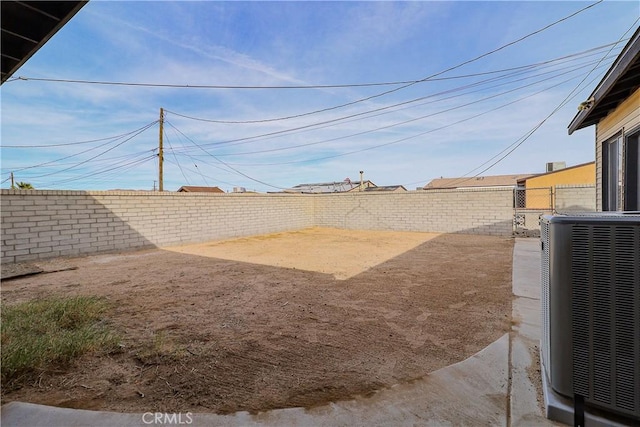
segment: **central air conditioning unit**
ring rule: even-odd
[[[573,404],[574,425],[584,425],[585,411],[607,419],[622,420],[621,424],[640,425],[640,212],[616,212],[545,216],[541,218],[542,263],[541,270],[542,337],[541,354],[546,384],[555,392],[570,399]]]

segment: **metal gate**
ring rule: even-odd
[[[513,226],[515,234],[532,235],[539,235],[540,227],[540,216],[554,213],[553,187],[527,188],[518,188],[514,189],[514,217]]]

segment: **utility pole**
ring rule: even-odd
[[[14,173],[12,171],[10,175],[11,179],[11,189],[15,189],[14,177]]]
[[[159,174],[158,180],[159,186],[159,191],[162,192],[163,190],[163,136],[164,116],[164,112],[163,108],[160,108],[159,131],[159,152],[158,156],[159,166],[158,170]]]

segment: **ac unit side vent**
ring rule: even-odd
[[[584,396],[587,401],[599,406],[637,417],[640,411],[640,227],[618,225],[574,224],[571,231],[571,287],[573,380],[574,393]]]
[[[541,262],[541,293],[542,329],[541,333],[542,345],[542,353],[543,363],[545,367],[545,375],[550,381],[550,309],[549,304],[550,282],[550,225],[548,221],[541,221],[541,243],[542,247]]]

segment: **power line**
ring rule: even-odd
[[[128,154],[111,157],[105,157],[97,159],[92,163],[97,164],[113,164],[114,161],[125,160],[130,160],[130,159],[148,155],[148,153],[157,150],[157,148],[153,149]],[[77,164],[78,163],[74,161],[41,166],[42,169],[47,168],[61,167],[62,166]],[[3,173],[17,170],[12,167],[2,167],[1,169]],[[35,172],[26,172],[22,175],[28,175]]]
[[[565,62],[568,60],[574,60],[579,57],[596,55],[599,50],[618,44],[618,42],[603,45],[576,53],[536,63],[502,69],[456,76],[427,79],[427,82],[460,79],[501,73],[514,72],[483,81],[490,81],[496,79],[518,74],[516,71],[526,72],[526,71],[551,64],[555,62]],[[184,118],[196,121],[223,124],[252,124],[282,121],[307,115],[314,114],[314,112],[266,119],[244,120],[218,120],[192,116],[176,112],[169,110],[165,110],[165,112]],[[415,80],[410,82],[421,83],[423,80]],[[318,112],[322,112],[326,110],[318,110]],[[405,82],[396,82],[400,84]]]
[[[77,153],[54,160],[30,166],[23,167],[12,169],[16,172],[24,170],[31,169],[47,165],[78,156],[87,152],[92,151],[105,146],[116,141],[116,140],[121,138],[116,138],[115,140],[108,143],[102,144],[98,146],[87,149]],[[142,132],[157,123],[157,120],[139,129],[135,132]],[[132,135],[130,133],[126,135]]]
[[[67,146],[84,144],[103,141],[125,137],[139,131],[149,125],[146,125],[138,129],[122,134],[114,136],[97,139],[76,142],[53,144],[31,145],[8,145],[0,144],[0,147],[5,148],[45,148]],[[156,121],[151,124],[158,123]]]
[[[203,146],[238,145],[249,143],[253,140],[261,139],[288,134],[298,133],[300,131],[308,131],[313,128],[316,130],[332,126],[338,122],[348,123],[355,120],[347,120],[390,109],[400,106],[406,105],[445,94],[452,93],[479,85],[483,83],[496,80],[492,78],[483,81],[448,90],[402,102],[370,110],[319,122],[287,129],[256,135],[229,140],[205,144]],[[431,102],[437,102],[457,97],[463,95],[457,95],[439,99]],[[521,79],[504,83],[489,87],[492,88],[519,81],[525,79]],[[373,115],[365,118],[376,117],[385,113]],[[427,102],[413,106],[420,106],[428,104]],[[475,91],[465,93],[467,94],[475,92]]]
[[[234,145],[240,145],[248,143],[252,140],[261,139],[287,134],[291,134],[308,129],[314,128],[319,129],[329,127],[324,125],[340,122],[345,122],[349,119],[385,110],[388,110],[400,106],[406,105],[430,98],[467,89],[475,86],[479,86],[485,83],[501,79],[507,76],[500,76],[487,79],[466,85],[454,88],[406,101],[366,111],[353,114],[297,127],[262,134],[205,144],[205,146]],[[550,72],[529,76],[532,77],[552,73]],[[501,86],[510,82],[506,82],[489,88]],[[590,62],[585,65],[590,65],[594,62]],[[523,80],[519,79],[511,82]],[[450,99],[451,97],[443,99]]]
[[[194,170],[187,167],[184,167],[186,170],[191,172],[198,173],[203,179],[207,185],[208,187],[209,185],[204,177],[206,177],[217,182],[228,185],[233,187],[240,186],[226,181],[220,180],[219,178],[215,178],[208,175],[204,175],[200,170],[194,171]],[[174,164],[173,160],[167,159],[165,160],[168,162]],[[199,169],[197,165],[193,165],[198,169]],[[205,163],[211,166],[215,166],[216,165],[211,165],[207,163]],[[230,171],[225,171],[228,172]]]
[[[472,179],[491,169],[511,154],[526,141],[550,118],[570,101],[577,96],[577,92],[580,87],[594,70],[597,68],[604,58],[604,56],[594,67],[569,93],[548,115],[520,138],[500,153],[507,152],[486,168],[482,170],[475,175],[454,183],[452,183],[457,185]],[[626,35],[636,24],[640,19],[639,17],[634,22],[629,29],[627,29],[618,42],[619,44]],[[595,76],[589,84],[595,81],[599,77]],[[476,168],[464,175],[468,175],[479,168]],[[610,53],[613,48],[613,46],[605,56],[605,57]],[[498,156],[494,156],[492,159],[496,158]],[[487,163],[486,161],[483,165]]]
[[[194,171],[185,167],[185,169],[195,172],[200,175],[205,183],[208,187],[209,185],[205,177],[202,173],[198,166],[194,157],[185,153],[180,154],[188,157],[192,162],[197,171]],[[181,140],[181,136],[177,131],[173,125],[165,119],[165,123],[169,125],[175,132],[183,148],[183,150],[187,150],[186,146]],[[176,150],[172,149],[173,154],[176,162],[178,162],[176,154]],[[227,172],[227,170],[220,167],[216,165],[209,165],[218,168]],[[232,185],[223,181],[219,181],[227,184]]]
[[[121,174],[124,171],[140,165],[156,158],[156,155],[150,155],[145,158],[139,159],[120,165],[103,169],[79,176],[63,179],[59,181],[51,183],[51,186],[53,186],[75,181],[82,180],[94,176],[104,174],[110,174],[105,176],[103,180],[110,176],[112,176],[116,171]]]
[[[205,177],[200,170],[195,162],[194,161],[194,165],[195,167],[197,172],[199,173],[203,180],[206,186],[209,186],[208,182],[207,182]]]
[[[165,124],[172,128],[180,138],[181,135],[184,138],[199,151],[202,151],[202,145],[197,144],[178,129],[170,122],[165,119]],[[208,165],[216,168],[221,170],[225,172],[230,172],[221,166],[217,165],[208,164]],[[190,155],[189,155],[184,152],[177,152],[177,154],[187,156],[194,161],[195,157]],[[184,146],[184,151],[188,149]],[[207,156],[210,157],[210,156],[207,152]]]
[[[129,141],[151,127],[154,123],[153,123],[140,130],[135,134],[125,139],[117,144],[94,156],[88,159],[82,161],[74,165],[64,169],[52,172],[30,178],[39,178],[49,176],[70,170],[87,163],[107,153]],[[95,149],[100,147],[94,147]]]
[[[162,88],[204,89],[227,89],[242,90],[246,89],[251,90],[262,90],[266,89],[270,90],[279,89],[316,89],[339,88],[369,87],[382,86],[391,86],[411,83],[414,81],[384,82],[345,84],[332,84],[300,85],[259,86],[233,85],[203,85],[181,84],[155,83],[144,83],[126,82],[104,81],[81,80],[65,79],[41,78],[21,77],[16,80],[62,83],[71,83],[100,85],[123,86]]]
[[[89,177],[104,174],[103,178],[113,175],[117,171],[138,165],[155,158],[155,155],[146,155],[145,157],[129,159],[122,160],[114,164],[110,164],[85,174],[73,176],[66,178],[61,178],[61,180],[49,184],[49,186],[54,186],[63,183],[85,179]]]
[[[236,156],[286,150],[320,144],[362,135],[377,131],[384,130],[430,117],[464,107],[478,103],[544,82],[550,80],[547,78],[477,100],[464,104],[440,111],[408,120],[348,135],[315,142],[296,145],[286,147],[260,150],[240,153],[224,154],[218,155],[219,157],[226,156]],[[327,126],[317,127],[317,126],[360,116],[415,102],[421,100],[456,91],[477,85],[477,83],[460,88],[452,89],[435,94],[396,104],[361,113],[322,122],[293,129],[294,130],[306,129],[310,127],[315,127],[316,129],[329,127]],[[231,142],[237,142],[229,145],[238,145],[237,141],[244,141],[282,133],[292,131],[293,130],[278,131],[268,134],[236,139]],[[438,100],[420,104],[413,107],[455,98],[474,92],[474,91],[466,93],[442,98]],[[530,78],[529,77],[495,85],[490,88],[501,86]],[[579,70],[575,68],[552,77],[554,78]],[[368,118],[376,117],[390,112],[386,112],[367,117]],[[218,145],[222,143],[214,143],[210,145]],[[203,144],[204,147],[209,144]],[[355,120],[361,120],[361,118]]]
[[[368,147],[361,149],[333,155],[315,158],[296,161],[255,164],[241,164],[245,166],[267,166],[284,165],[304,163],[315,161],[325,160],[345,156],[396,144],[445,129],[474,119],[498,110],[538,95],[548,90],[562,85],[576,78],[576,76],[553,85],[531,94],[509,102],[472,116],[450,123],[446,125],[413,135],[396,140]],[[230,164],[234,163],[226,163]]]
[[[603,0],[598,1],[582,8],[541,28],[483,54],[462,62],[456,65],[418,80],[411,81],[398,87],[383,92],[342,104],[313,111],[286,117],[286,119],[297,118],[328,111],[346,107],[377,98],[399,91],[412,86],[416,84],[424,82],[484,58],[518,43],[528,38],[538,34],[583,12],[603,2]],[[104,84],[107,82],[87,81],[87,83],[94,84]],[[132,83],[122,83],[123,85],[132,86],[137,86],[142,84]],[[83,82],[79,80],[76,81],[68,80],[68,82]],[[31,80],[37,80],[32,78]]]
[[[183,170],[178,160],[171,144],[169,140],[166,130],[164,131],[165,139],[166,141],[169,147],[169,148],[173,155],[177,165],[183,177],[188,185],[190,185],[190,183]]]
[[[370,147],[360,150],[358,150],[333,156],[325,157],[327,158],[340,157],[338,156],[353,154],[359,152],[365,151],[383,146],[394,144],[400,142],[420,136],[429,133],[463,122],[479,116],[479,114],[470,118],[436,129],[431,130],[420,134],[401,139],[402,140],[393,141],[389,143],[381,144],[376,146]],[[180,133],[189,140],[201,150],[205,152],[209,156],[213,157],[219,162],[223,164],[234,171],[234,172],[238,173],[255,181],[263,184],[282,189],[282,187],[273,186],[262,181],[253,178],[231,167],[230,164],[223,162],[217,157],[213,155],[205,150],[199,145],[185,135],[171,124],[170,124],[174,129]],[[450,109],[443,111],[444,112],[449,111],[453,109],[460,108],[472,104],[483,101],[490,98],[503,95],[509,92],[539,83],[540,82],[536,82],[514,89],[495,95],[460,106],[454,107]],[[62,172],[81,165],[82,164],[94,159],[103,154],[107,151],[101,153],[94,157],[62,171],[52,172],[54,173],[39,176],[34,178],[50,175],[57,173]],[[66,182],[76,180],[74,179],[65,180],[60,182]],[[414,119],[399,124],[402,124],[416,120],[418,119]],[[176,157],[176,164],[181,167],[180,163],[178,161]],[[504,105],[509,105],[515,102],[520,101],[518,100]],[[171,149],[174,154],[175,158],[175,151],[172,146]],[[112,150],[117,147],[113,147],[106,151]],[[289,163],[301,163],[299,162],[286,162]],[[127,141],[124,141],[117,145],[122,144]],[[336,138],[337,139],[342,139],[346,137]],[[548,87],[542,91],[550,89]],[[305,145],[311,145],[315,143],[310,144],[302,144]],[[146,153],[145,151],[137,155]],[[302,162],[312,161],[310,160],[306,160]],[[274,150],[264,150],[267,151],[276,151]],[[151,125],[155,124],[155,122],[150,124]],[[88,176],[94,175],[93,173]],[[521,100],[527,97],[519,99]],[[349,136],[355,136],[354,134]],[[318,158],[313,160],[319,160]],[[184,177],[184,172],[182,172],[182,173]],[[324,157],[320,159],[325,159]],[[480,114],[481,115],[487,112]],[[149,157],[153,158],[154,156]],[[561,84],[565,82],[561,82]],[[543,91],[537,92],[539,93]]]
[[[396,123],[357,133],[311,143],[307,143],[288,147],[269,149],[245,153],[237,153],[229,154],[229,156],[237,156],[247,154],[255,154],[278,151],[310,146],[350,138],[393,128],[399,126],[404,125],[449,112],[473,105],[511,93],[540,83],[539,81],[533,83],[492,95],[476,100],[432,113]]]
[[[549,28],[567,20],[576,15],[602,2],[603,0],[598,1],[571,14],[522,37],[469,60],[463,62],[428,76],[424,78],[378,94],[362,98],[351,102],[306,113],[295,115],[287,118],[296,118],[337,109],[352,105],[387,95],[404,89],[412,86],[418,83],[423,82],[479,60],[520,42]]]
[[[406,137],[392,141],[367,147],[361,149],[333,155],[297,161],[284,162],[264,164],[255,164],[252,166],[269,166],[293,164],[324,160],[341,157],[371,150],[397,144],[409,140],[445,129],[449,128],[474,119],[514,104],[540,94],[549,89],[560,86],[575,78],[575,77],[566,80],[534,93],[509,102],[480,113],[437,128],[432,129]]]
[[[95,150],[109,144],[102,144],[102,145],[90,148],[74,154],[70,155],[57,159],[49,161],[34,165],[23,167],[12,169],[16,172],[35,168],[53,164],[63,160],[78,156],[85,153]],[[114,140],[109,143],[115,142]]]
[[[72,79],[39,78],[22,76],[10,79],[6,82],[11,82],[16,80],[60,83],[90,84],[97,85],[126,86],[160,88],[208,89],[256,90],[303,89],[320,89],[343,88],[371,87],[382,86],[393,86],[420,83],[428,81],[440,81],[466,78],[503,72],[528,67],[533,65],[529,65],[512,68],[455,76],[436,78],[425,78],[417,80],[410,80],[386,82],[356,83],[322,84],[298,85],[271,85],[267,86],[245,85],[213,85],[191,84],[159,83],[131,82],[107,81]],[[220,123],[238,123],[234,122],[207,120]],[[268,119],[254,122],[270,121]],[[171,113],[181,116],[179,113]],[[270,119],[273,120],[282,120],[280,119]]]
[[[214,155],[210,153],[203,148],[192,139],[187,136],[173,125],[171,125],[175,130],[181,134],[188,140],[194,144],[204,152],[229,169],[242,176],[253,181],[267,186],[273,188],[285,190],[286,188],[270,184],[258,179],[252,177],[246,174],[231,166]]]

